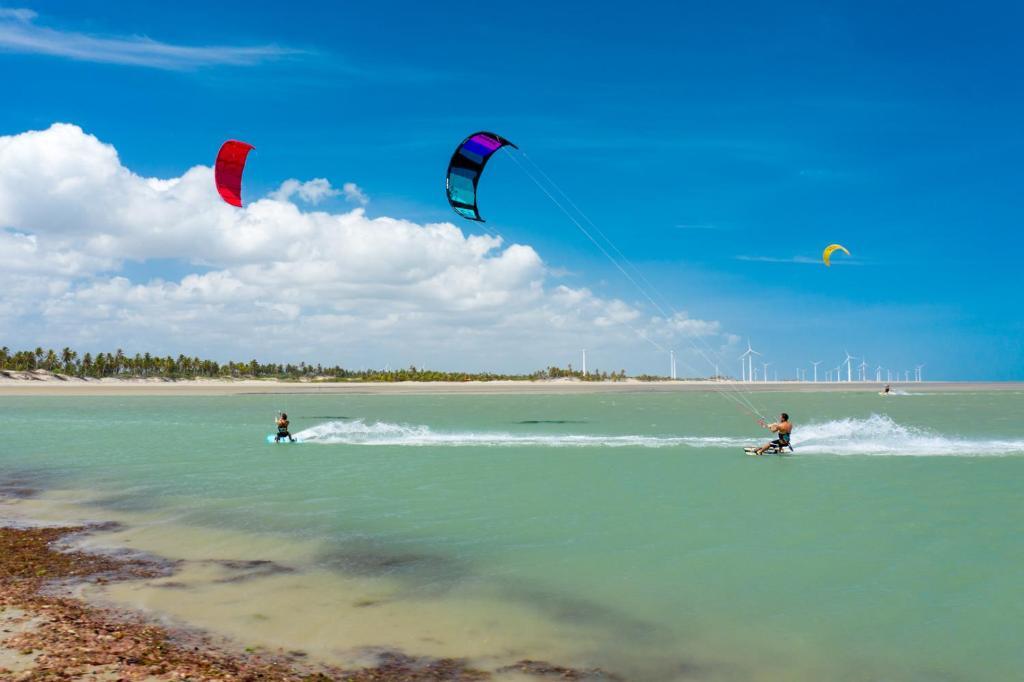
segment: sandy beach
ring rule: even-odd
[[[368,395],[490,394],[496,395],[535,394],[593,394],[597,393],[746,391],[755,392],[877,392],[886,384],[871,382],[810,383],[789,381],[744,383],[685,380],[667,381],[644,381],[634,380],[597,382],[559,379],[543,381],[397,382],[393,383],[316,381],[291,381],[244,379],[233,380],[219,379],[176,380],[154,379],[85,379],[47,373],[9,373],[0,376],[0,396],[36,395],[66,396],[139,395],[226,396],[272,394],[339,394]],[[1024,391],[1024,382],[892,382],[893,390],[916,393],[932,392]]]

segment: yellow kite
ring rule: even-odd
[[[831,244],[824,249],[823,254],[823,260],[826,266],[830,268],[830,259],[834,251],[840,250],[849,256],[850,252],[843,246],[839,244]]]

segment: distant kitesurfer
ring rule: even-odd
[[[759,424],[773,433],[777,434],[778,438],[755,450],[753,454],[762,455],[766,451],[773,448],[780,452],[786,448],[791,448],[790,438],[793,427],[789,419],[789,415],[784,412],[779,415],[779,421],[771,424],[766,424],[764,419],[759,420]]]
[[[883,393],[885,394],[889,394],[891,391],[891,385],[889,384],[887,384],[884,389]]]
[[[277,428],[277,434],[274,439],[276,444],[283,438],[287,438],[291,442],[296,442],[289,432],[289,421],[286,413],[281,413],[276,422]]]

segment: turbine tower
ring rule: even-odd
[[[845,351],[846,357],[844,361],[847,365],[847,381],[848,383],[852,382],[852,359],[856,359],[847,352],[849,351]]]
[[[767,370],[768,366],[772,364],[771,362],[762,362],[764,374],[763,375],[763,383],[767,383],[768,381],[768,374]]]
[[[752,349],[749,338],[748,339],[748,349],[738,358],[742,361],[746,360],[745,374],[744,381],[750,382],[754,382],[753,364],[752,359],[753,355],[761,355],[760,353]]]
[[[813,362],[809,363],[813,365],[814,373],[814,383],[818,383],[818,378],[817,374],[818,366],[823,362],[821,361],[811,361]]]
[[[582,373],[585,378],[587,373],[586,354],[586,349],[582,349]]]
[[[858,367],[859,369],[859,376],[861,382],[867,382],[866,374],[866,370],[869,366],[864,357],[862,361]]]
[[[670,350],[670,378],[674,381],[676,378],[676,363],[674,350]]]
[[[875,374],[875,382],[877,383],[881,383],[881,378],[882,368],[880,365],[876,367]]]
[[[922,370],[925,365],[926,364],[922,364],[915,367],[915,379],[918,383],[922,382]]]

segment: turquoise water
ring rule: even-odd
[[[485,593],[496,623],[505,607],[534,614],[574,664],[600,665],[633,679],[781,679],[1004,680],[1024,677],[1021,626],[1024,621],[1024,514],[1019,485],[1024,475],[1024,394],[1007,393],[911,395],[886,398],[864,393],[780,393],[755,395],[761,407],[793,415],[795,456],[751,458],[739,448],[764,437],[755,424],[713,393],[584,395],[428,396],[261,395],[230,397],[0,397],[9,429],[0,448],[0,475],[28,477],[40,487],[89,491],[96,518],[118,513],[171,519],[182,528],[227,530],[238,537],[274,538],[316,548],[299,568],[359,577],[387,579],[396,599],[454,604]],[[287,409],[300,445],[276,446],[263,442],[278,409]]]

